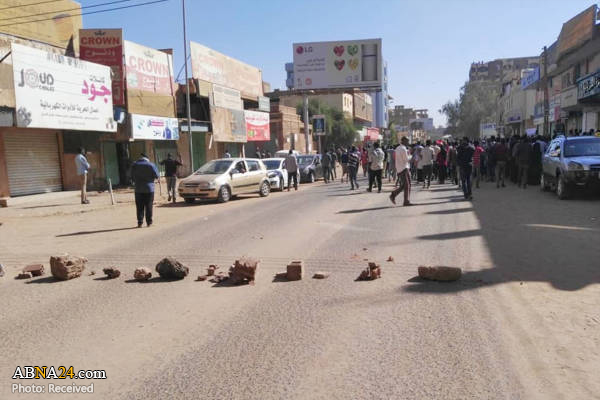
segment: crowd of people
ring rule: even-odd
[[[341,182],[349,182],[352,190],[360,188],[356,179],[361,167],[364,176],[368,176],[368,192],[372,192],[375,187],[380,194],[384,178],[395,183],[395,190],[390,198],[395,203],[395,198],[401,191],[405,192],[405,205],[412,205],[409,200],[411,183],[419,185],[424,189],[429,189],[432,181],[441,184],[449,182],[456,185],[463,193],[465,199],[473,200],[473,188],[478,189],[483,182],[493,182],[497,188],[506,188],[506,181],[511,181],[525,190],[529,184],[539,184],[542,172],[542,157],[551,138],[537,135],[513,135],[507,138],[493,136],[489,138],[480,140],[468,138],[419,142],[409,145],[407,138],[403,138],[400,145],[382,147],[378,142],[366,144],[362,149],[358,147],[331,149],[322,154],[325,182],[335,179],[336,162],[342,165]]]

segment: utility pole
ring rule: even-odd
[[[310,154],[309,137],[309,125],[308,94],[304,92],[303,97],[303,118],[304,122],[305,144],[305,150],[306,154]]]
[[[189,142],[190,170],[192,174],[194,172],[193,161],[193,144],[191,124],[191,115],[190,94],[187,59],[188,61],[187,50],[187,42],[186,21],[185,4],[185,0],[182,0],[183,22],[184,49],[184,53],[186,89],[186,102],[187,122],[189,137]]]
[[[544,123],[543,128],[544,136],[549,136],[549,104],[548,87],[547,64],[547,47],[544,45],[543,50],[544,77]]]

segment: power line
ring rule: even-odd
[[[0,21],[34,17],[43,15],[52,14],[56,14],[66,12],[86,9],[115,4],[120,3],[129,2],[133,0],[117,0],[109,2],[86,6],[67,9],[62,10],[58,10],[29,15],[26,15],[0,19]]]
[[[47,0],[41,2],[26,4],[22,4],[8,7],[0,8],[0,11],[9,9],[13,9],[30,6],[45,4],[49,3],[53,3],[61,1],[65,1],[63,0]]]
[[[81,13],[70,15],[60,16],[52,18],[47,18],[29,21],[15,22],[7,24],[0,24],[0,27],[10,26],[22,24],[41,22],[51,20],[70,18],[79,16],[88,15],[106,12],[137,7],[165,2],[170,0],[156,0],[154,1],[150,1],[138,4],[112,8],[104,10],[93,11]]]

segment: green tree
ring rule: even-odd
[[[455,136],[468,136],[474,138],[479,136],[480,128],[481,123],[497,120],[499,89],[497,85],[484,82],[466,82],[460,91],[459,99],[453,101],[449,101],[443,105],[440,111],[447,116],[448,124],[448,134]]]
[[[358,132],[357,128],[350,119],[346,118],[343,112],[335,109],[317,99],[309,99],[309,120],[315,115],[325,115],[325,134],[322,138],[322,144],[324,149],[341,146],[346,147],[351,146],[358,138]],[[303,121],[303,107],[300,103],[297,107],[297,113],[301,115]]]

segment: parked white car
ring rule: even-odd
[[[285,158],[268,158],[266,159],[262,159],[263,164],[267,167],[267,175],[272,189],[284,190],[288,184],[288,174],[285,168]]]

